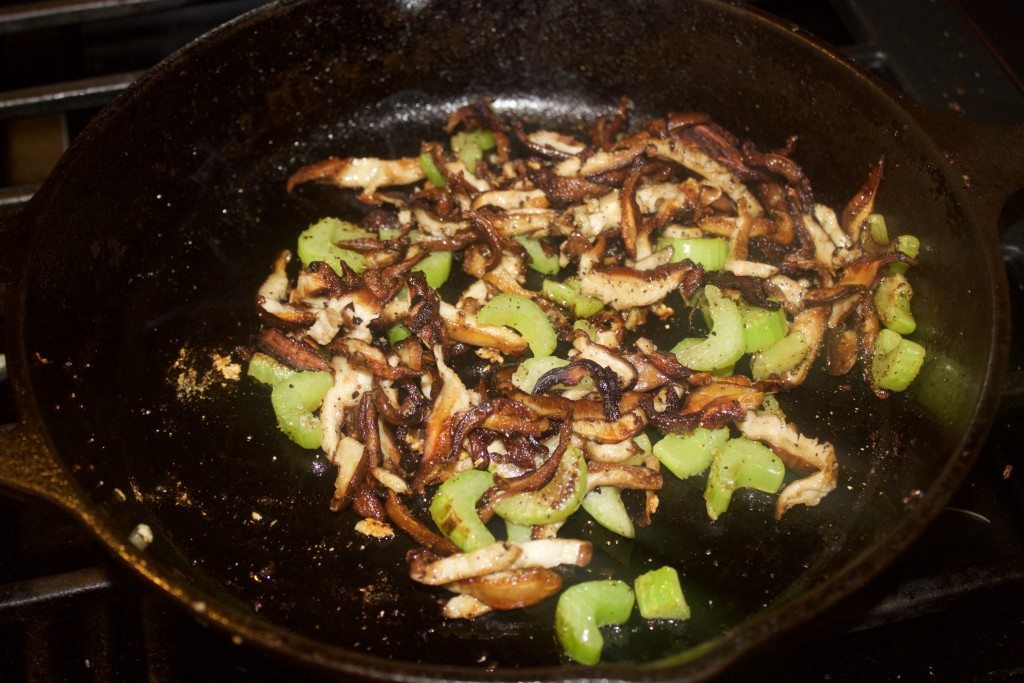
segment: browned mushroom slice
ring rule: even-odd
[[[596,199],[592,199],[566,210],[563,220],[556,225],[564,235],[576,231],[589,240],[595,239],[605,230],[619,226],[622,217],[620,197],[618,191],[612,191]],[[635,194],[635,201],[642,214],[658,214],[658,224],[664,224],[680,211],[696,208],[699,202],[700,186],[696,181],[690,179],[681,183],[656,183],[638,188]]]
[[[348,436],[343,436],[330,457],[331,463],[339,467],[335,482],[335,492],[330,506],[333,511],[344,509],[351,501],[367,470],[369,461],[364,444]]]
[[[430,550],[411,551],[409,555],[410,567],[411,572],[432,562],[437,560],[438,555],[453,555],[459,553],[459,548],[449,540],[436,534],[420,521],[408,510],[394,491],[388,490],[385,502],[385,510],[388,517],[393,523],[406,533],[417,543]]]
[[[873,211],[874,203],[884,170],[884,156],[872,166],[865,184],[847,204],[842,213],[842,226],[846,233],[857,243],[863,243],[867,241],[861,236],[868,217]]]
[[[317,321],[318,312],[312,308],[285,303],[279,301],[258,296],[257,305],[261,310],[261,317],[266,324],[281,325],[288,329],[295,329],[308,327]]]
[[[455,341],[474,346],[493,348],[504,354],[517,356],[525,353],[528,347],[527,341],[519,334],[507,327],[483,325],[476,321],[476,316],[446,303],[441,303],[440,312],[446,330],[449,336]]]
[[[847,328],[834,328],[828,330],[824,342],[824,367],[827,372],[835,376],[845,375],[851,370],[858,358],[858,339],[855,331]]]
[[[790,326],[790,333],[799,331],[803,334],[809,350],[803,361],[795,368],[781,375],[778,379],[786,386],[797,386],[802,384],[819,353],[824,340],[824,336],[829,313],[829,306],[804,309],[795,316]]]
[[[480,193],[473,198],[470,208],[475,210],[485,206],[494,207],[507,211],[519,209],[548,209],[548,202],[544,192],[538,189],[530,190],[507,190],[492,190]]]
[[[744,184],[727,168],[704,152],[696,142],[675,137],[660,139],[651,139],[647,145],[648,153],[654,156],[674,162],[698,174],[712,183],[722,188],[739,207],[753,217],[761,216],[763,211],[758,201]]]
[[[635,409],[623,414],[619,419],[614,421],[586,419],[577,419],[573,421],[573,432],[584,439],[600,443],[617,443],[640,433],[646,424],[646,415],[641,409]]]
[[[507,542],[498,542],[470,552],[458,552],[439,559],[414,555],[410,562],[410,577],[420,583],[437,586],[510,569],[522,552],[518,544]]]
[[[750,411],[737,426],[746,437],[767,444],[788,467],[800,473],[809,475],[786,486],[779,495],[776,505],[776,518],[780,518],[787,510],[796,505],[815,506],[837,485],[838,466],[834,447],[828,442],[821,442],[801,435],[792,424],[788,424],[777,415],[757,415]]]
[[[512,236],[527,234],[537,237],[547,235],[550,231],[551,226],[556,217],[556,212],[550,209],[543,209],[527,208],[495,214],[490,221],[501,235]]]
[[[530,568],[504,571],[454,582],[446,586],[450,590],[473,597],[494,609],[501,610],[517,609],[537,604],[557,593],[563,583],[560,575],[548,569],[540,568]]]
[[[317,371],[330,370],[332,366],[318,352],[318,351],[302,341],[289,337],[280,330],[275,328],[264,328],[257,339],[257,348],[293,369],[301,371]]]
[[[599,265],[590,251],[581,257],[579,268],[581,294],[598,298],[617,310],[626,310],[658,303],[688,279],[703,273],[702,269],[687,260],[677,263],[659,267],[653,270],[641,271],[623,266],[609,266]]]
[[[355,338],[341,338],[332,342],[328,346],[332,351],[344,355],[354,364],[366,368],[376,376],[384,379],[395,380],[419,376],[420,371],[399,365],[392,366],[383,352],[366,342]]]
[[[610,486],[622,489],[647,490],[660,490],[663,485],[663,478],[661,474],[643,466],[635,466],[598,462],[588,462],[587,489],[592,490],[602,486]]]
[[[453,420],[456,414],[468,410],[470,406],[470,394],[456,373],[444,364],[442,346],[434,346],[434,356],[442,387],[427,417],[423,455],[412,483],[414,489],[422,493],[427,483],[433,483],[447,465],[451,464],[448,460],[452,445]]]
[[[411,157],[388,160],[376,158],[342,158],[331,157],[326,160],[302,167],[288,178],[286,189],[290,193],[297,185],[312,181],[330,184],[343,188],[361,188],[368,194],[372,194],[378,187],[411,184],[424,178],[422,167],[417,157]]]
[[[288,294],[289,282],[286,267],[292,256],[290,250],[282,250],[276,258],[271,272],[257,292],[257,297],[267,301],[275,301],[282,302],[286,300]]]
[[[494,610],[491,607],[471,595],[460,594],[453,597],[446,601],[442,609],[442,616],[449,619],[472,619],[484,615]]]
[[[552,568],[562,565],[587,566],[592,558],[592,546],[591,542],[575,539],[567,539],[552,538],[527,541],[517,544],[522,552],[513,564],[513,568],[524,568],[535,567]]]
[[[588,461],[612,463],[620,463],[641,454],[642,450],[633,439],[627,439],[621,442],[610,444],[600,444],[587,441],[583,442],[582,447]]]

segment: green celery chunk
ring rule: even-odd
[[[441,287],[447,280],[450,274],[453,258],[451,252],[445,251],[434,251],[429,254],[412,268],[413,271],[418,271],[423,272],[429,286],[435,290]]]
[[[546,356],[551,354],[557,346],[557,335],[553,326],[542,309],[533,301],[523,296],[508,294],[500,294],[486,303],[477,313],[477,321],[483,325],[505,325],[517,330],[527,341],[534,356]]]
[[[881,246],[888,245],[890,241],[889,238],[885,219],[881,214],[873,213],[868,216],[867,221],[872,239],[875,243]]]
[[[586,320],[576,320],[573,325],[573,329],[583,330],[592,341],[596,341],[598,332],[594,325]]]
[[[754,353],[769,347],[785,337],[789,327],[785,312],[781,308],[774,310],[770,310],[744,304],[739,306],[744,328],[744,353]]]
[[[429,153],[424,152],[419,157],[419,161],[425,176],[431,183],[438,187],[444,187],[446,182],[444,176],[437,166]]]
[[[494,485],[493,475],[486,471],[472,469],[455,474],[439,486],[431,501],[430,514],[437,527],[457,546],[466,553],[494,543],[496,539],[487,528],[477,512],[476,505],[485,492]]]
[[[683,479],[700,474],[708,468],[712,461],[716,452],[729,440],[729,427],[710,430],[702,427],[698,427],[686,435],[668,434],[654,445],[653,452],[662,465],[677,477]]]
[[[671,245],[673,252],[670,262],[675,263],[687,259],[700,266],[706,271],[719,271],[723,269],[728,255],[728,244],[726,240],[719,237],[677,238],[661,237],[656,242],[655,250],[659,250]]]
[[[685,599],[677,572],[673,567],[665,566],[638,576],[634,582],[637,608],[644,619],[660,619],[683,620],[688,619],[691,615],[690,609]]]
[[[532,540],[532,526],[518,524],[505,520],[506,532],[506,536],[508,541],[519,543]]]
[[[784,481],[785,471],[783,463],[771,450],[762,444],[742,437],[729,440],[714,456],[705,492],[706,507],[710,518],[714,521],[727,510],[733,493],[737,488],[752,488],[771,493],[776,493]]]
[[[632,589],[624,582],[616,580],[598,580],[580,583],[565,590],[558,599],[555,615],[555,630],[558,641],[567,655],[581,664],[590,665],[599,663],[603,644],[603,637],[599,629],[603,626],[623,624],[628,620],[633,608],[634,596]]]
[[[386,333],[387,340],[390,345],[394,345],[407,338],[412,336],[411,330],[403,324],[399,323],[389,328]]]
[[[920,242],[918,238],[912,235],[901,235],[896,238],[893,245],[895,250],[915,259],[918,257],[920,250]],[[901,262],[891,263],[889,267],[890,272],[903,274],[907,271],[909,264]]]
[[[463,131],[455,134],[450,141],[451,148],[462,161],[470,172],[474,173],[478,162],[483,158],[483,152],[492,149],[496,146],[496,141],[490,130],[474,130],[472,131]]]
[[[494,513],[507,521],[525,525],[538,525],[565,520],[579,508],[587,491],[587,471],[586,462],[580,450],[574,447],[568,447],[565,451],[551,480],[538,490],[518,493],[498,499],[492,506]]]
[[[550,275],[557,274],[559,270],[559,257],[556,251],[549,255],[543,248],[542,243],[538,240],[520,235],[514,238],[518,243],[523,246],[527,253],[529,260],[528,266],[537,272]]]
[[[255,352],[248,365],[247,374],[257,381],[273,386],[283,380],[293,376],[297,372],[268,355],[261,352]]]
[[[680,363],[686,367],[699,371],[709,371],[730,366],[742,357],[744,350],[743,322],[738,306],[714,285],[708,285],[704,288],[708,303],[708,313],[712,319],[713,325],[708,337],[699,344],[679,351],[676,356]]]
[[[689,349],[704,342],[705,338],[692,337],[688,337],[683,339],[672,348],[670,352],[677,355],[684,350]],[[725,377],[731,376],[734,372],[735,364],[731,364],[723,368],[719,368],[711,371],[711,375]]]
[[[603,486],[586,494],[580,506],[599,524],[610,531],[626,538],[635,538],[635,533],[634,525],[622,500],[621,493],[617,487]]]
[[[754,380],[765,379],[773,375],[784,373],[794,369],[805,359],[810,349],[804,333],[798,329],[764,350],[753,355],[750,362],[751,374]]]
[[[916,328],[916,322],[910,309],[913,290],[909,282],[903,275],[896,273],[889,273],[881,279],[874,295],[874,301],[881,322],[888,328],[902,335],[912,334]]]
[[[322,427],[319,418],[312,412],[319,408],[327,391],[331,388],[333,381],[331,373],[324,371],[303,371],[281,381],[275,385],[271,393],[271,403],[281,429],[291,440],[304,448],[315,449],[320,447],[322,438]]]
[[[891,330],[883,330],[878,336],[872,364],[873,377],[879,387],[893,391],[903,391],[913,382],[922,367],[926,354],[924,347],[910,340],[904,339]]]
[[[568,309],[578,318],[587,318],[599,312],[603,307],[603,301],[595,297],[585,296],[580,293],[578,283],[575,279],[570,278],[563,282],[559,282],[551,280],[545,280],[542,284],[541,292],[544,297],[559,304]]]
[[[326,263],[336,272],[340,274],[342,261],[358,274],[365,270],[365,260],[362,254],[338,246],[339,242],[354,239],[372,238],[377,236],[350,223],[329,217],[320,220],[301,233],[298,239],[297,252],[304,268],[319,260]]]
[[[645,432],[642,432],[633,438],[634,443],[640,448],[644,455],[651,454],[653,450],[650,438]]]
[[[542,356],[525,359],[521,362],[511,377],[512,384],[525,393],[532,393],[540,377],[551,370],[568,365],[570,361],[553,356]]]

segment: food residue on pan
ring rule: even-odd
[[[170,368],[170,380],[176,388],[177,399],[182,400],[202,398],[210,388],[227,386],[231,382],[236,382],[241,378],[242,368],[229,354],[200,351],[183,345],[179,350],[175,361]]]

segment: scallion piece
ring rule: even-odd
[[[733,493],[737,488],[752,488],[771,493],[776,493],[784,481],[785,471],[783,463],[772,451],[762,444],[742,437],[729,440],[714,456],[705,492],[706,507],[710,518],[714,521],[727,510]]]
[[[923,364],[926,354],[924,347],[910,340],[904,339],[891,330],[882,330],[876,341],[876,348],[872,363],[872,371],[875,382],[882,388],[893,391],[904,391],[917,376]]]
[[[439,486],[431,501],[430,508],[431,517],[439,529],[457,546],[466,553],[494,543],[495,539],[481,519],[476,509],[477,503],[484,493],[494,485],[493,475],[488,471],[472,469],[457,473],[446,480]]]
[[[344,240],[370,238],[375,235],[352,224],[335,218],[323,218],[299,235],[297,246],[297,253],[304,268],[317,261],[325,262],[340,275],[342,261],[357,273],[362,273],[365,268],[365,260],[362,254],[336,246]]]
[[[319,408],[327,391],[331,388],[333,381],[331,373],[324,371],[305,371],[298,372],[274,385],[271,395],[271,401],[280,429],[294,442],[304,448],[315,449],[320,447],[322,439],[322,428],[320,419],[312,412]]]
[[[687,259],[703,267],[705,271],[719,271],[723,269],[728,255],[728,244],[725,239],[717,237],[677,238],[662,237],[657,240],[655,248],[659,250],[669,246],[673,247],[673,253],[670,262],[675,263]]]
[[[484,325],[505,325],[517,330],[527,341],[534,356],[546,356],[551,354],[557,346],[557,335],[554,328],[544,312],[535,302],[523,296],[508,294],[499,294],[484,305],[477,313],[477,320]]]
[[[429,254],[412,268],[413,271],[418,271],[423,272],[429,286],[435,290],[442,286],[447,280],[450,274],[453,258],[451,252],[445,251],[434,251]]]
[[[419,161],[425,176],[431,183],[438,187],[444,187],[446,182],[444,175],[440,171],[429,153],[424,152],[419,157]]]
[[[750,365],[752,378],[756,380],[766,379],[770,376],[787,372],[797,367],[806,357],[810,349],[804,333],[800,330],[796,330],[769,347],[751,357]]]
[[[875,292],[874,301],[881,322],[888,328],[902,335],[912,334],[917,327],[910,307],[913,290],[909,282],[903,275],[896,273],[889,273],[882,278]]]
[[[711,464],[715,454],[729,439],[729,429],[725,427],[713,430],[697,427],[693,432],[684,435],[676,434],[668,434],[654,445],[653,452],[663,466],[679,478],[683,479],[700,474]]]
[[[698,345],[678,351],[675,355],[682,365],[697,371],[709,371],[734,364],[743,355],[744,347],[743,321],[738,306],[714,285],[708,285],[704,288],[708,303],[708,312],[712,320],[713,325],[708,337]]]
[[[534,270],[543,274],[552,275],[557,274],[559,270],[559,258],[557,252],[548,254],[539,240],[520,235],[515,237],[516,242],[523,246],[527,253],[529,261],[528,266]]]
[[[623,624],[628,620],[634,604],[634,593],[627,583],[616,580],[600,580],[581,583],[566,589],[559,598],[555,614],[555,630],[557,638],[566,654],[572,659],[582,664],[592,665],[599,663],[604,641],[600,630],[602,626]]]
[[[634,582],[637,607],[642,617],[646,619],[661,619],[682,620],[689,619],[691,612],[684,596],[677,572],[674,568],[666,566],[638,576]]]

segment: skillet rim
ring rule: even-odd
[[[587,667],[568,665],[487,671],[459,666],[401,663],[305,637],[225,603],[211,593],[175,576],[170,565],[155,561],[125,542],[123,536],[88,497],[62,464],[57,465],[73,492],[66,500],[55,501],[70,512],[121,561],[206,622],[272,652],[335,673],[398,681],[468,680],[518,680],[526,677],[538,680],[675,680],[682,676],[704,679],[718,672],[745,653],[775,635],[801,624],[865,584],[909,545],[931,521],[953,493],[975,459],[995,415],[1008,354],[1009,338],[1009,308],[1005,271],[992,266],[986,293],[993,305],[993,335],[985,374],[981,379],[981,396],[957,448],[932,483],[927,494],[894,526],[823,582],[786,604],[764,611],[689,651],[655,662],[630,666],[609,664]],[[75,171],[81,155],[99,131],[116,122],[123,107],[174,76],[177,68],[212,45],[231,40],[236,33],[319,0],[279,0],[246,13],[193,41],[154,67],[96,116],[76,139],[43,186],[14,220],[24,228],[39,218],[59,192],[64,180]],[[821,41],[758,10],[728,2],[698,1],[735,20],[780,35],[813,51],[821,61],[851,73],[859,85],[892,102],[920,132],[931,161],[945,158],[929,129],[922,121],[921,106],[838,54]],[[43,441],[47,459],[62,463],[49,435],[31,387],[23,332],[26,263],[21,263],[10,285],[7,312],[14,320],[8,335],[12,385],[23,413],[20,429]],[[950,185],[989,256],[990,266],[996,264],[995,229],[980,225],[978,210],[960,181]],[[949,178],[959,177],[948,160],[937,166]]]

